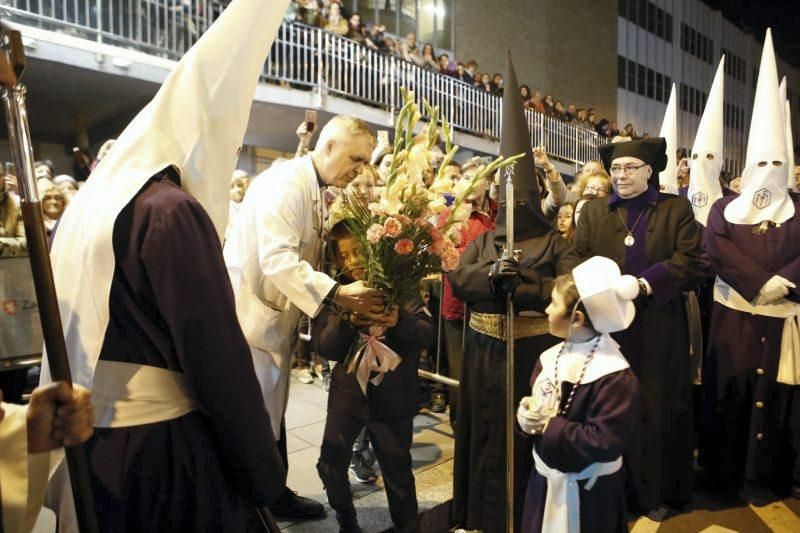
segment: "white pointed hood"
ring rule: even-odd
[[[677,115],[676,92],[675,84],[672,84],[671,92],[659,136],[666,139],[667,164],[664,170],[660,173],[659,177],[660,187],[662,191],[669,194],[678,195],[678,190],[677,173],[678,169],[677,160]]]
[[[108,303],[115,262],[112,244],[113,227],[120,212],[152,176],[171,165],[179,170],[182,188],[203,205],[221,237],[227,220],[229,183],[242,144],[259,75],[288,5],[288,0],[234,0],[208,30],[178,63],[153,99],[130,123],[72,201],[61,220],[51,252],[54,276],[73,377],[77,383],[90,386],[109,319]],[[43,381],[48,380],[47,365],[43,365]]]
[[[797,186],[794,174],[795,161],[794,154],[794,148],[791,119],[791,108],[789,100],[785,100],[785,111],[784,115],[785,119],[785,133],[787,157],[787,167],[788,175],[787,188],[791,190],[797,191]]]
[[[778,78],[777,69],[771,34],[768,28],[763,48],[747,147],[745,166],[742,176],[742,189],[740,195],[726,206],[724,213],[726,220],[732,223],[753,225],[766,221],[777,223],[783,223],[794,215],[795,210],[794,205],[788,193],[786,167],[787,163],[785,133],[784,111],[785,101],[779,98]],[[780,161],[780,165],[773,164]]]
[[[724,67],[725,57],[723,56],[718,66],[701,119],[692,149],[692,158],[690,163],[691,177],[687,193],[687,197],[692,205],[696,220],[705,226],[711,207],[715,201],[722,197],[722,191],[719,178],[724,162],[724,147],[723,143],[724,133]]]

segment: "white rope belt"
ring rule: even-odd
[[[95,427],[102,428],[128,427],[165,421],[178,418],[196,409],[196,404],[191,396],[185,374],[151,366],[100,360],[96,365],[92,389],[92,399],[95,410]]]
[[[794,386],[800,384],[800,305],[784,299],[778,303],[774,304],[754,305],[749,302],[734,289],[721,279],[717,277],[714,289],[714,301],[734,310],[768,317],[785,319],[781,338],[780,353],[777,382]]]
[[[534,448],[533,455],[536,471],[547,479],[547,491],[543,518],[544,530],[562,533],[577,533],[581,532],[580,523],[580,501],[578,480],[589,480],[584,486],[584,490],[591,490],[598,477],[612,474],[620,470],[623,462],[621,456],[610,462],[599,462],[591,464],[581,471],[576,473],[565,473],[550,467],[541,458]]]

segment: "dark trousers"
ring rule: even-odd
[[[443,323],[444,337],[447,356],[448,368],[448,376],[454,379],[459,380],[461,376],[463,357],[463,328],[464,322],[461,320],[450,320],[444,319]],[[450,413],[450,419],[451,425],[455,425],[457,421],[458,405],[458,389],[452,388],[449,395]]]
[[[289,464],[288,460],[287,437],[286,433],[285,417],[281,420],[280,433],[280,438],[276,442],[278,450],[284,466],[286,472],[288,472]]]
[[[415,481],[412,469],[411,448],[413,432],[413,416],[387,421],[373,421],[357,414],[328,410],[320,458],[317,467],[331,506],[339,514],[355,513],[348,475],[348,469],[352,454],[352,446],[363,426],[367,427],[367,433],[372,444],[380,467],[388,500],[390,514],[396,532],[418,532],[419,528]]]

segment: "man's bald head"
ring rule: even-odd
[[[324,183],[342,188],[346,187],[361,171],[363,165],[369,161],[375,145],[375,137],[368,125],[362,120],[351,116],[339,115],[331,119],[321,130],[319,139],[312,154],[312,160]]]

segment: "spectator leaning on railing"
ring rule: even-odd
[[[341,36],[348,36],[350,29],[349,24],[342,14],[342,7],[340,3],[335,1],[330,3],[328,16],[323,27],[324,30]]]
[[[424,68],[434,71],[439,71],[439,64],[436,59],[432,45],[426,43],[423,47],[421,57],[422,62],[421,65]]]

